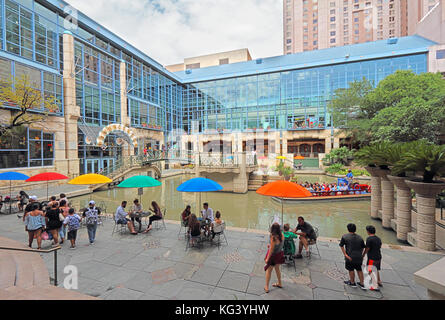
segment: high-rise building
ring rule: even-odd
[[[415,33],[417,25],[427,13],[435,7],[440,0],[283,0],[284,48],[284,54],[288,54],[353,44],[411,35]]]

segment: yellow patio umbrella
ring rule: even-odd
[[[87,174],[78,177],[70,181],[69,184],[74,185],[93,185],[110,183],[114,182],[112,180],[105,176],[97,174]]]
[[[285,160],[288,158],[284,156],[279,156],[275,159],[281,160]]]

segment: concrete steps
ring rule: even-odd
[[[93,297],[88,296],[61,288],[55,287],[50,284],[50,277],[44,261],[41,257],[39,253],[10,250],[6,250],[0,249],[0,300],[83,300],[98,299]],[[0,247],[4,247],[22,249],[29,249],[25,244],[5,238],[0,237]]]

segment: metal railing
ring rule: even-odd
[[[25,248],[5,247],[0,247],[0,250],[16,251],[34,253],[50,253],[54,252],[54,286],[58,286],[57,266],[57,251],[61,249],[61,245],[53,248],[45,250],[29,249]]]

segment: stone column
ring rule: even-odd
[[[65,158],[67,161],[67,174],[79,174],[78,142],[78,128],[77,124],[80,116],[80,109],[76,104],[76,89],[74,49],[74,38],[71,32],[65,31],[63,34],[63,80],[64,102],[64,109],[65,121],[64,125],[65,129]]]
[[[128,110],[127,91],[126,67],[126,65],[125,60],[121,60],[120,65],[120,84],[121,110],[121,123],[125,126],[130,127],[130,118],[128,114]]]
[[[393,176],[388,176],[388,179],[396,186],[397,198],[396,214],[397,228],[397,239],[403,242],[407,242],[408,238],[408,233],[411,232],[411,213],[412,207],[411,190],[405,182],[406,178]]]
[[[382,205],[381,182],[381,178],[378,174],[378,168],[374,167],[366,167],[366,169],[371,175],[371,210],[370,214],[373,219],[377,219],[379,218],[379,214],[378,213],[380,209],[381,211]]]
[[[421,249],[429,251],[436,251],[436,219],[435,215],[436,211],[436,195],[445,189],[445,183],[425,183],[406,180],[406,184],[416,192],[417,208],[417,226],[416,245]]]
[[[387,229],[391,229],[391,221],[394,217],[394,186],[392,182],[388,178],[389,170],[383,170],[379,169],[380,173],[382,192],[382,226]]]

